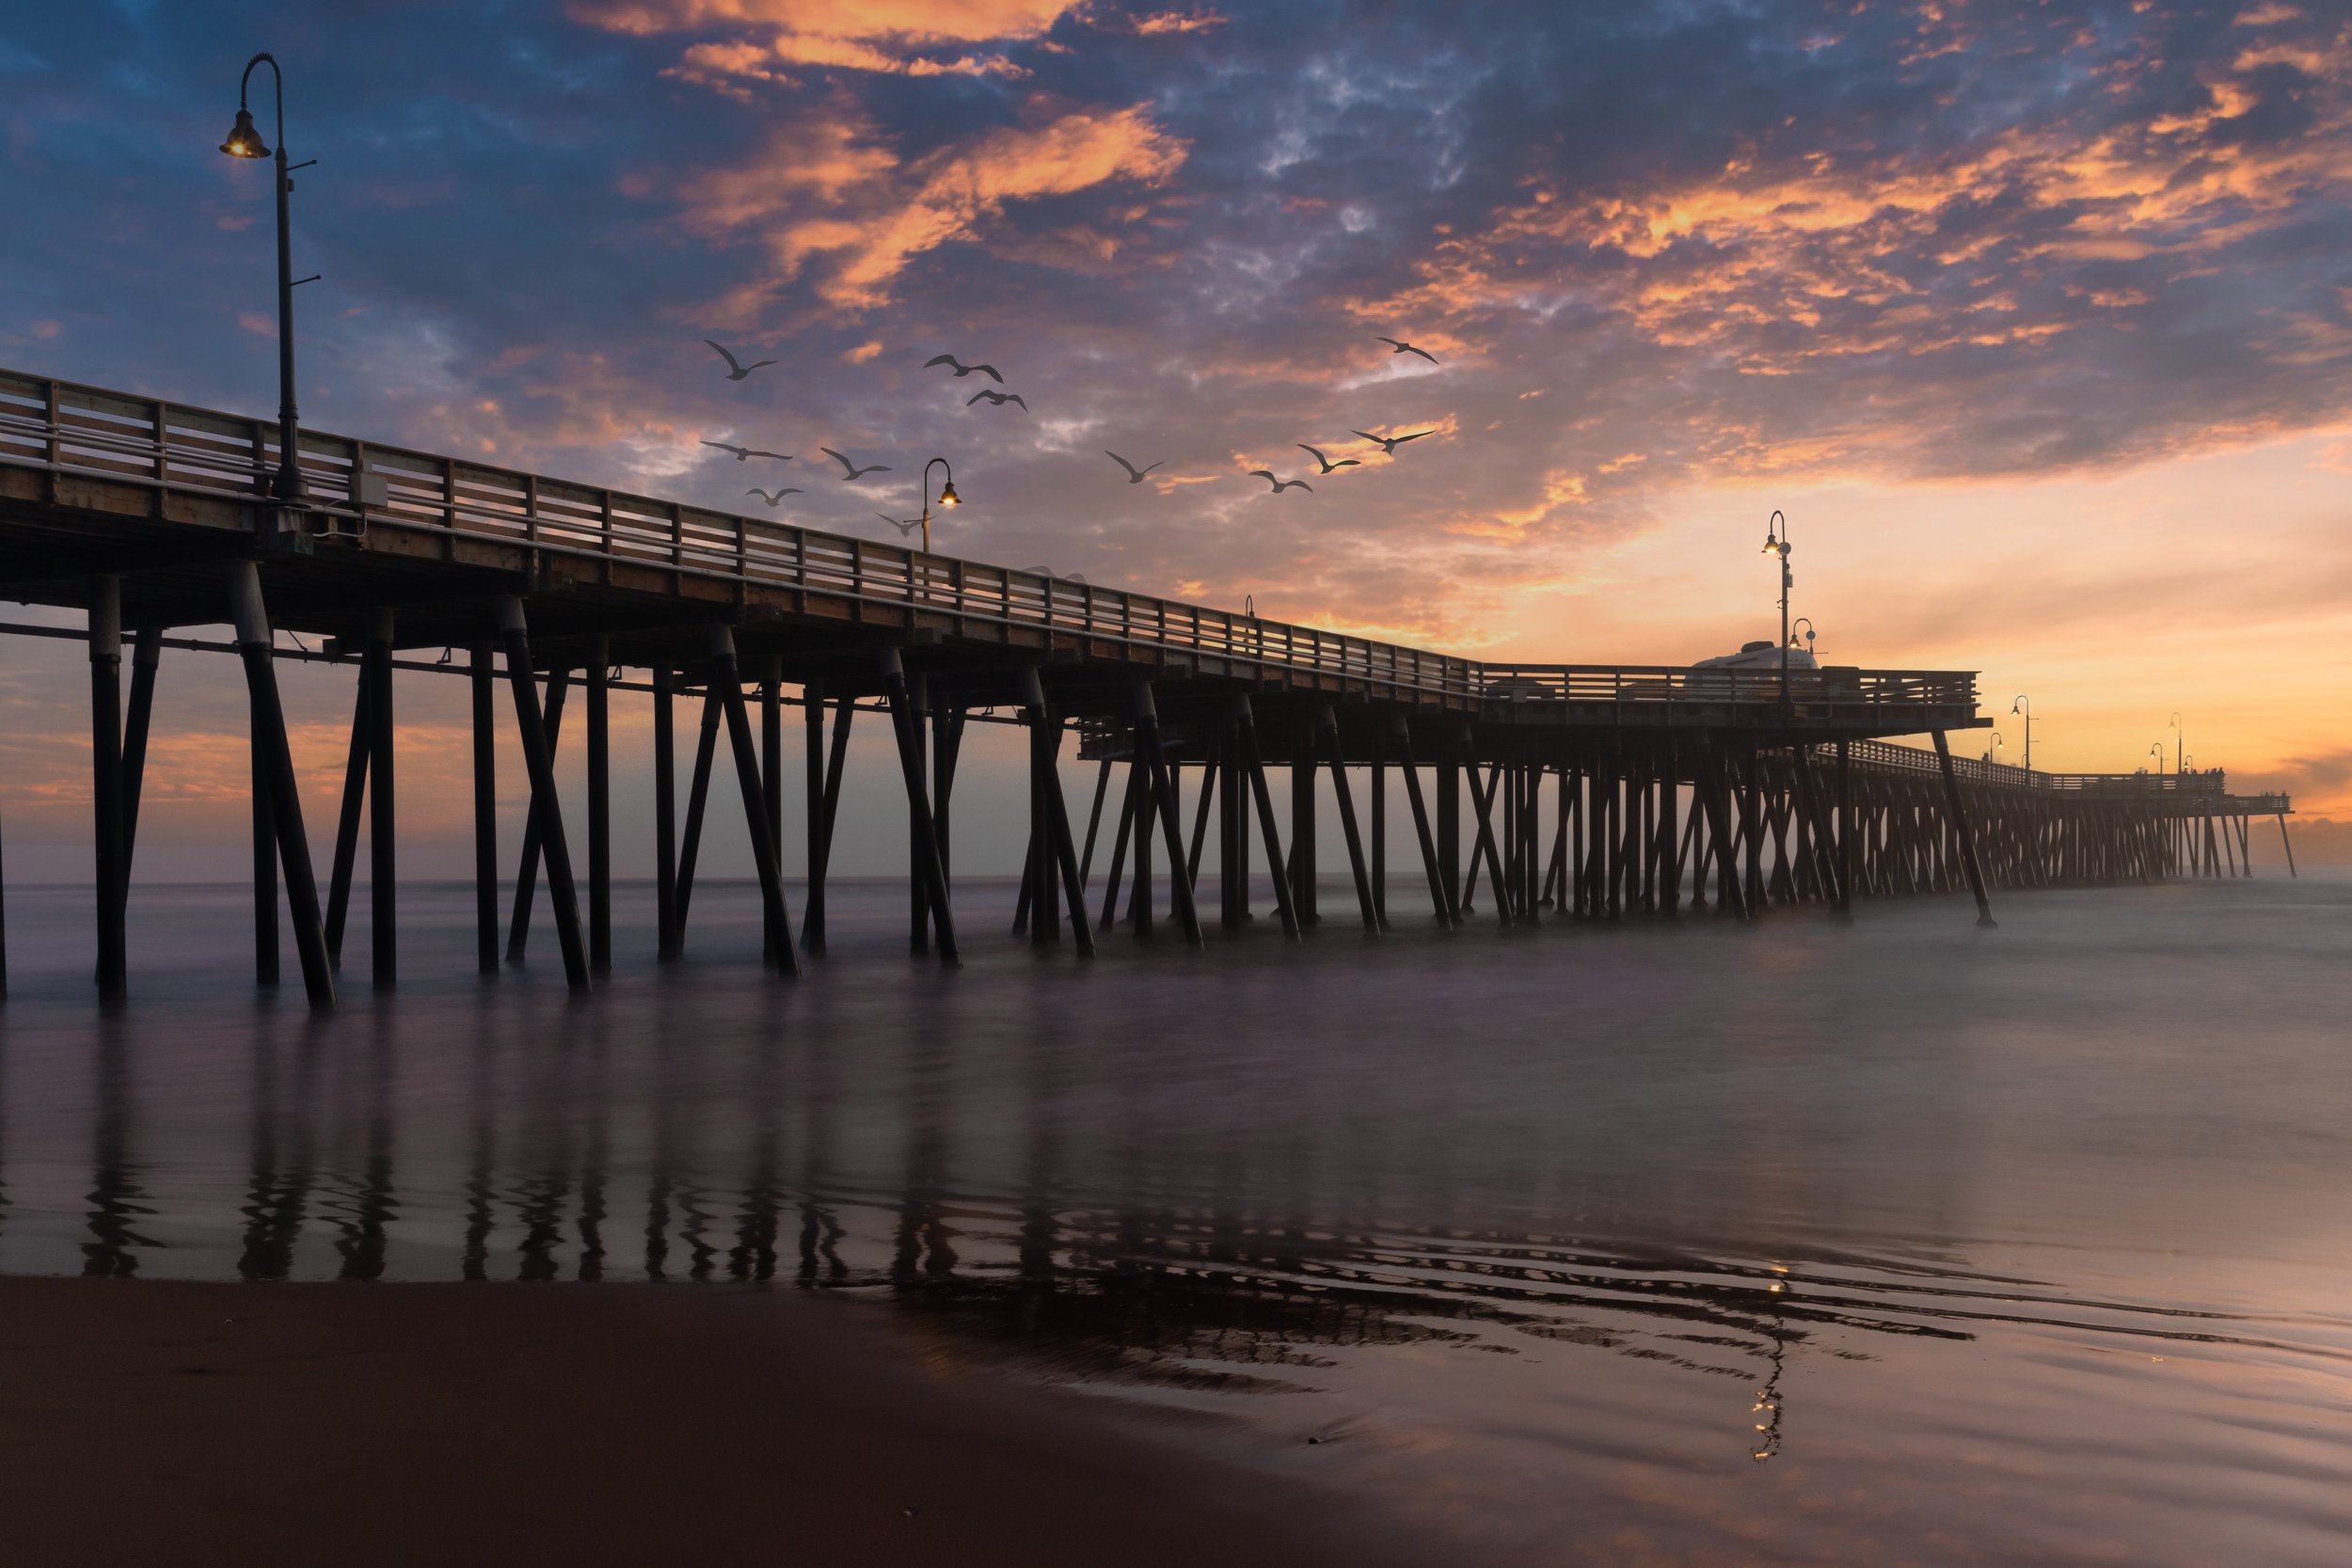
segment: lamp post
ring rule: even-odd
[[[231,131],[219,150],[234,158],[258,159],[274,155],[259,135],[247,105],[247,87],[254,68],[268,62],[274,78],[278,141],[275,155],[280,401],[280,459],[272,489],[277,499],[287,506],[300,502],[306,493],[298,464],[298,426],[295,395],[293,290],[298,283],[291,276],[289,200],[293,169],[310,166],[315,160],[290,166],[287,160],[283,117],[282,72],[273,55],[263,51],[249,59],[240,82],[240,104]]]
[[[1808,654],[1813,654],[1817,629],[1810,617],[1799,617],[1791,623],[1790,641],[1792,645],[1796,636],[1796,627],[1801,626],[1804,628],[1803,634]]]
[[[922,481],[924,502],[922,520],[924,549],[927,554],[930,551],[930,529],[931,501],[929,487],[929,469],[935,465],[946,469],[946,478],[938,498],[938,504],[944,508],[952,508],[961,503],[954,486],[951,467],[944,457],[933,457],[927,462],[923,470]]]
[[[2148,753],[2154,759],[2155,765],[2153,771],[2157,779],[2161,780],[2164,774],[2163,765],[2165,751],[2161,741],[2153,743]]]
[[[1775,508],[1768,521],[1768,537],[1761,553],[1777,555],[1780,574],[1780,594],[1781,630],[1778,657],[1784,705],[1788,699],[1788,648],[1789,643],[1789,596],[1792,580],[1789,560],[1791,546],[1788,537],[1788,526],[1784,513]]]
[[[1996,761],[1996,754],[2005,745],[2004,737],[1998,731],[1990,732],[1989,741],[1984,759],[1989,765]]]
[[[2180,713],[2176,711],[2170,715],[2169,726],[2175,735],[2175,764],[2174,772],[2176,776],[2182,771],[2182,749],[2185,745],[2185,733]]]
[[[2024,768],[2031,771],[2031,745],[2032,711],[2029,697],[2021,693],[2013,700],[2011,714],[2024,714],[2026,721]]]

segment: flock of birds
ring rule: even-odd
[[[1003,390],[1006,379],[993,364],[965,363],[953,354],[942,353],[924,362],[923,370],[946,367],[958,380],[978,372],[997,385],[980,388],[964,402],[967,408],[985,400],[996,408],[1013,403],[1028,412],[1029,406],[1018,391]],[[706,339],[705,342],[727,363],[726,379],[741,383],[756,371],[781,362],[771,358],[744,363],[720,342]],[[1383,455],[1393,457],[1399,447],[1437,433],[1434,429],[1398,436],[1380,436],[1354,429],[1348,434],[1381,450]],[[818,450],[842,466],[842,482],[853,483],[869,474],[892,472],[888,465],[857,465],[850,456],[827,446]],[[730,453],[739,462],[755,458],[792,461],[795,455],[706,439],[700,444]],[[1349,467],[1361,466],[1361,458],[1330,459],[1321,448],[1305,443],[1294,443],[1316,461],[1319,478]],[[1128,484],[1143,483],[1147,476],[1165,466],[1165,460],[1139,467],[1106,448],[1104,453],[1125,472]],[[1268,467],[1249,471],[1249,475],[1266,480],[1274,496],[1294,488],[1312,492],[1312,485],[1305,479],[1283,479]],[[1440,363],[1434,355],[1407,341],[1378,336],[1375,341],[1389,344],[1392,355],[1415,355],[1434,365]],[[759,498],[772,509],[786,497],[805,492],[795,486],[771,491],[755,485],[744,494]],[[905,537],[922,526],[922,519],[899,519],[879,512],[877,515]]]

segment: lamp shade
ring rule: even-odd
[[[235,157],[256,159],[269,156],[272,150],[260,136],[248,109],[241,106],[237,113],[232,129],[219,149],[222,152]]]

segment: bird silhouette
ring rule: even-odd
[[[1028,407],[1022,396],[1016,393],[1000,392],[991,389],[982,389],[966,401],[967,407],[984,399],[990,401],[993,405],[1000,406],[1007,403],[1019,404],[1026,412]]]
[[[759,496],[771,508],[778,505],[784,497],[793,494],[803,493],[800,489],[793,487],[781,488],[771,493],[756,487],[753,487],[744,493],[748,496]]]
[[[987,364],[964,364],[950,354],[942,354],[927,361],[923,368],[930,368],[944,364],[951,367],[955,375],[960,378],[975,372],[984,372],[1001,385],[1005,380],[995,368]]]
[[[1418,355],[1434,365],[1438,363],[1436,357],[1425,351],[1407,342],[1384,337],[1376,337],[1376,340],[1391,345],[1392,353],[1396,355],[1408,354]]]
[[[1146,475],[1160,467],[1164,466],[1164,460],[1139,469],[1120,455],[1105,450],[1104,454],[1120,465],[1129,475],[1128,483],[1132,484],[1142,483]]]
[[[923,519],[919,517],[915,519],[902,520],[890,517],[888,515],[879,513],[876,515],[900,531],[902,537],[909,535],[923,526]]]
[[[866,474],[878,471],[890,471],[887,466],[870,466],[864,467],[857,467],[845,455],[832,449],[820,447],[819,451],[838,461],[845,467],[844,481],[854,481]]]
[[[1359,460],[1345,459],[1335,462],[1328,460],[1319,449],[1303,443],[1298,443],[1299,448],[1310,452],[1319,464],[1323,474],[1327,475],[1338,468],[1352,466],[1359,466]]]
[[[729,367],[727,379],[738,382],[744,381],[753,371],[781,362],[773,358],[758,361],[749,366],[742,365],[731,352],[714,341],[703,340],[725,359]]]
[[[1262,477],[1267,479],[1273,488],[1271,493],[1278,495],[1288,488],[1295,487],[1307,490],[1311,494],[1311,485],[1304,481],[1284,481],[1278,478],[1269,470],[1251,470],[1251,477]]]
[[[781,460],[792,460],[793,454],[784,454],[757,449],[750,449],[721,442],[705,439],[700,444],[732,453],[739,462],[753,456],[773,458]]]
[[[1436,433],[1432,430],[1401,436],[1380,436],[1359,431],[1349,432],[1360,438],[1380,445],[1385,455],[1393,455],[1396,447],[1405,443]]]

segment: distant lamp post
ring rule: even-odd
[[[1990,733],[1989,740],[1984,759],[1988,764],[1997,762],[1997,753],[2006,744],[2000,732],[1994,731]]]
[[[2031,747],[2032,711],[2029,697],[2022,693],[2013,700],[2011,714],[2023,714],[2026,720],[2024,767],[2030,772],[2031,767]]]
[[[2180,713],[2176,711],[2170,715],[2169,726],[2174,734],[2175,774],[2182,772],[2182,749],[2185,745],[2185,733]]]
[[[1791,643],[1795,637],[1795,627],[1800,626],[1804,628],[1803,634],[1808,654],[1815,653],[1814,645],[1816,639],[1816,626],[1809,617],[1799,617],[1791,625]]]
[[[316,278],[292,278],[289,202],[292,170],[309,166],[316,160],[289,166],[285,146],[282,72],[272,55],[264,51],[249,60],[240,83],[240,105],[231,130],[219,150],[234,158],[258,159],[273,156],[273,150],[260,136],[247,105],[249,80],[254,68],[266,62],[274,74],[278,146],[275,155],[280,399],[280,458],[272,492],[281,503],[298,503],[306,493],[298,464],[298,422],[295,399],[293,289]]]
[[[935,465],[946,469],[946,481],[937,498],[937,504],[944,508],[954,508],[961,503],[954,485],[951,467],[944,457],[934,457],[927,462],[923,471],[922,483],[924,495],[924,507],[922,519],[924,549],[927,554],[930,551],[930,531],[931,499],[929,485],[929,475],[930,467]]]
[[[2160,741],[2152,744],[2148,754],[2154,759],[2153,774],[2160,780],[2164,774],[2165,749]]]
[[[1781,593],[1779,602],[1781,627],[1778,660],[1781,673],[1782,696],[1785,704],[1788,697],[1788,649],[1790,641],[1789,597],[1793,579],[1789,563],[1790,546],[1788,520],[1782,511],[1775,509],[1768,520],[1768,536],[1761,552],[1778,556]]]

